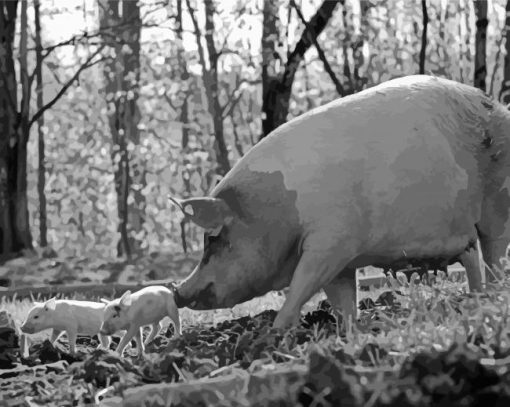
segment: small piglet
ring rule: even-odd
[[[161,328],[161,321],[164,317],[169,316],[173,322],[176,336],[180,336],[181,332],[179,315],[172,291],[163,286],[148,286],[132,294],[130,291],[126,291],[120,298],[110,301],[102,299],[106,306],[104,313],[104,320],[100,332],[104,335],[110,335],[120,330],[127,330],[117,347],[117,351],[121,356],[129,341],[133,338],[137,341],[138,357],[142,357],[146,345],[157,335]],[[151,331],[143,344],[142,340],[142,326],[151,325]]]
[[[78,334],[87,335],[92,335],[99,334],[100,346],[108,349],[110,342],[110,338],[99,333],[104,312],[105,306],[103,303],[97,302],[70,300],[58,300],[52,298],[43,303],[35,302],[34,307],[30,310],[26,320],[20,328],[23,333],[30,334],[36,333],[49,328],[53,328],[51,339],[53,345],[63,332],[66,331],[68,337],[70,352],[75,354],[76,346],[76,339]]]

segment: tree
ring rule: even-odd
[[[202,45],[202,34],[192,6],[190,0],[185,0],[193,23],[198,48],[200,63],[202,67],[202,74],[208,105],[208,110],[212,118],[215,141],[216,159],[218,163],[218,175],[225,175],[230,169],[230,163],[228,157],[228,150],[225,141],[223,123],[225,106],[221,106],[219,97],[218,76],[218,62],[222,52],[216,49],[214,38],[215,29],[214,20],[215,8],[213,0],[204,0],[205,12],[205,38],[208,56],[208,67],[205,58],[205,52]]]
[[[427,5],[426,0],[422,0],[421,4],[422,8],[422,15],[423,27],[421,41],[421,45],[419,65],[419,74],[425,74],[426,49],[427,43],[427,28],[429,20],[427,9]]]
[[[31,89],[36,71],[29,74],[27,59],[27,2],[23,0],[20,15],[19,69],[19,80],[21,100],[18,105],[18,81],[16,75],[14,56],[14,45],[18,0],[0,0],[0,118],[0,187],[0,256],[7,257],[33,247],[28,214],[27,183],[27,145],[31,126],[64,95],[67,90],[78,78],[81,72],[96,63],[95,58],[101,52],[102,48],[97,48],[79,67],[48,102],[38,109],[34,115],[30,117],[30,111]],[[42,59],[45,58],[61,44],[46,48]]]
[[[39,200],[39,243],[41,247],[47,247],[47,219],[46,206],[45,183],[45,175],[46,170],[45,163],[44,119],[44,115],[41,115],[37,122],[38,128],[38,184],[37,184]],[[40,0],[34,0],[36,56],[36,65],[35,69],[37,86],[37,98],[36,102],[38,111],[43,108],[43,85],[42,72],[43,58],[41,38],[40,15]]]
[[[263,132],[261,139],[270,133],[273,129],[286,122],[289,109],[290,98],[295,75],[301,62],[303,61],[306,51],[316,42],[317,38],[326,26],[338,4],[344,4],[344,1],[324,1],[305,27],[299,40],[285,62],[282,55],[278,52],[281,35],[280,30],[281,25],[278,17],[279,1],[265,0],[263,11],[262,56],[262,127]]]
[[[140,42],[141,22],[139,6],[137,2],[124,0],[117,1],[99,0],[100,18],[100,26],[104,43],[108,45],[113,56],[111,60],[104,65],[105,95],[108,106],[108,120],[113,143],[111,154],[114,171],[115,188],[117,196],[117,206],[119,221],[118,229],[120,236],[117,247],[118,256],[131,256],[132,252],[140,249],[145,207],[144,198],[141,192],[145,183],[142,163],[131,152],[140,141],[138,126],[140,115],[137,104],[139,91],[140,71]],[[130,194],[133,198],[133,204],[129,204]]]
[[[188,100],[192,93],[190,77],[187,67],[187,62],[184,57],[183,36],[183,27],[182,18],[183,14],[182,5],[182,0],[177,0],[176,29],[176,35],[179,42],[177,52],[177,58],[179,67],[181,87],[180,98],[182,102],[180,116],[180,121],[182,124],[182,139],[181,144],[183,155],[183,162],[182,177],[185,190],[185,198],[191,197],[191,187],[190,182],[191,174],[188,168],[190,162],[188,157],[189,151],[189,128],[188,105]],[[188,217],[183,217],[180,223],[181,231],[181,242],[184,253],[187,253],[186,230],[186,225],[188,221]]]
[[[28,79],[26,53],[27,31],[27,22],[26,3],[22,3],[20,35],[20,81],[23,87],[21,104],[18,108],[17,82],[13,52],[15,32],[17,7],[18,1],[0,1],[0,68],[0,123],[0,254],[6,254],[32,248],[32,239],[28,222],[28,211],[26,191],[26,152],[28,136],[28,110],[27,89]]]
[[[485,1],[474,1],[476,19],[475,50],[475,61],[474,82],[474,86],[486,92],[486,77],[487,73],[486,60],[486,41],[488,21],[487,15],[488,7],[488,3]]]
[[[504,60],[504,64],[503,81],[502,86],[500,91],[499,100],[507,106],[510,102],[510,0],[508,0],[506,4],[506,14],[504,31],[506,44],[505,43],[506,53]]]

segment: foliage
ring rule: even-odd
[[[142,32],[138,107],[141,115],[139,126],[140,143],[128,146],[135,161],[144,163],[146,182],[141,192],[146,200],[143,249],[148,252],[162,250],[180,251],[180,213],[167,201],[166,194],[179,196],[206,194],[214,184],[213,175],[217,166],[215,154],[212,119],[209,113],[198,49],[187,7],[183,7],[184,34],[181,42],[175,34],[175,5],[144,0],[141,4]],[[46,114],[44,131],[47,145],[47,166],[48,230],[50,245],[62,255],[114,256],[118,239],[116,197],[113,182],[112,146],[107,116],[109,95],[105,94],[100,63],[80,73],[79,78]],[[346,2],[346,6],[337,9],[318,41],[332,69],[344,88],[357,91],[394,77],[417,72],[421,35],[421,3],[391,0],[385,3],[369,2]],[[218,70],[219,104],[224,107],[223,130],[232,164],[257,141],[261,133],[261,5],[256,1],[215,4],[215,47],[219,53]],[[54,97],[61,84],[72,77],[78,63],[98,41],[95,5],[77,3],[76,8],[45,3],[41,7],[43,47],[51,50],[43,65],[45,102]],[[429,18],[426,72],[469,83],[473,81],[474,30],[474,8],[470,1],[451,2],[429,1],[428,7]],[[290,118],[338,97],[335,87],[312,45],[298,71],[290,100]],[[496,0],[490,9],[487,44],[488,88],[496,97],[501,87],[504,51],[503,37],[504,1]],[[288,1],[281,0],[279,6],[281,29],[286,35],[276,51],[284,55],[298,40],[304,27],[296,12],[288,13]],[[29,206],[34,239],[38,241],[37,152],[36,138],[33,133],[29,143]],[[192,251],[201,246],[200,230],[189,224],[185,235]],[[305,19],[309,19],[321,3],[317,0],[302,2],[300,7]],[[204,33],[203,3],[192,0],[202,37]],[[61,34],[52,31],[50,27],[67,19],[75,23]],[[188,122],[182,122],[183,95],[188,93]],[[188,130],[189,141],[186,148],[182,147],[183,127]],[[181,48],[186,68],[184,72],[177,57]],[[34,65],[34,53],[29,51],[29,67]],[[111,55],[106,47],[102,56],[107,59]],[[88,29],[86,36],[79,32]]]

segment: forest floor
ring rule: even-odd
[[[439,280],[434,285],[412,284],[393,291],[387,287],[358,294],[362,300],[361,323],[344,329],[337,322],[322,294],[315,296],[304,308],[300,325],[284,333],[270,326],[284,299],[284,293],[271,293],[228,310],[199,312],[181,309],[183,336],[175,339],[168,324],[147,348],[147,353],[142,360],[137,359],[134,347],[121,359],[112,351],[96,350],[97,338],[79,337],[77,354],[69,355],[65,335],[54,347],[47,340],[49,332],[33,335],[28,358],[22,357],[15,343],[0,342],[0,347],[12,348],[13,366],[0,371],[0,406],[128,405],[233,406],[322,406],[333,405],[368,406],[435,406],[510,405],[510,278],[506,276],[482,295],[466,294],[466,284]],[[23,321],[32,305],[32,299],[1,298],[0,310],[11,314],[16,328]],[[35,260],[18,261],[19,266],[30,262],[31,273],[42,272]],[[124,265],[116,275],[128,275],[138,266]],[[40,284],[46,284],[58,274],[46,272],[46,280],[39,278]],[[76,298],[96,298],[93,293],[72,295]],[[11,270],[9,279],[23,285]],[[55,268],[57,263],[66,261],[46,259]],[[163,278],[154,266],[154,278]]]

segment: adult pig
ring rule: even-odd
[[[401,263],[449,261],[458,257],[466,268],[471,290],[481,290],[481,278],[475,242],[479,237],[485,262],[492,265],[503,254],[509,239],[510,173],[509,144],[510,112],[475,88],[452,81],[429,76],[409,76],[390,81],[315,109],[279,127],[248,152],[216,186],[209,197],[186,199],[179,203],[186,216],[205,229],[203,257],[199,265],[176,289],[176,305],[199,309],[230,307],[270,291],[290,286],[286,300],[274,323],[277,328],[297,323],[302,305],[322,287],[333,305],[349,316],[355,312],[355,268],[371,264],[389,267]]]

